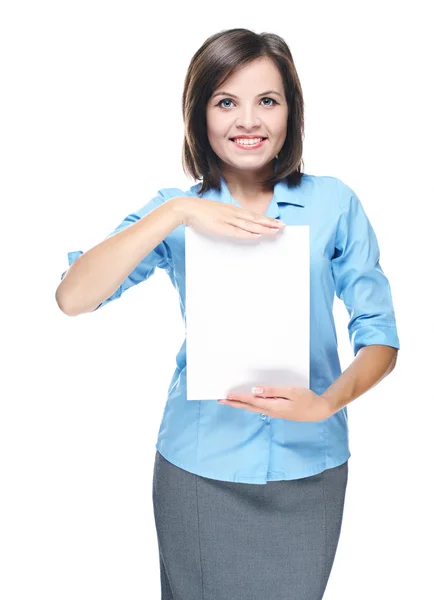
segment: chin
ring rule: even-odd
[[[274,156],[265,160],[263,159],[259,161],[259,160],[252,157],[249,161],[246,156],[246,159],[235,162],[231,160],[226,163],[231,166],[238,169],[248,171],[255,171],[266,167],[274,160]]]

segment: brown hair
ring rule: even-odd
[[[282,77],[288,109],[287,135],[282,148],[279,153],[278,164],[273,175],[265,180],[263,184],[270,187],[283,180],[292,188],[300,183],[303,174],[301,170],[304,130],[304,103],[301,86],[289,47],[283,39],[276,34],[268,33],[258,34],[248,29],[236,28],[219,32],[208,38],[196,52],[191,60],[185,79],[182,100],[182,111],[185,129],[182,153],[182,161],[184,172],[196,180],[202,180],[200,194],[212,188],[219,190],[221,173],[218,157],[209,144],[206,122],[206,109],[208,101],[216,89],[227,80],[236,69],[244,66],[257,58],[266,57],[274,61]]]

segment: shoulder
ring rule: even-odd
[[[180,196],[195,196],[200,184],[198,184],[186,190],[176,187],[172,187],[162,188],[157,191],[156,195],[152,197],[143,205],[139,207],[134,211],[133,215],[137,220],[171,199]]]
[[[308,193],[321,199],[322,203],[326,200],[329,206],[333,205],[337,208],[339,212],[344,212],[348,210],[350,205],[351,199],[353,197],[358,200],[357,196],[353,189],[345,182],[340,178],[336,176],[326,175],[318,175],[304,174],[303,179],[304,184]]]
[[[158,191],[158,196],[162,203],[177,196],[196,196],[199,189],[202,184],[198,183],[185,190],[177,187],[173,187],[163,188]]]

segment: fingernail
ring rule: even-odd
[[[252,393],[255,394],[262,394],[264,390],[263,389],[262,387],[253,387],[252,389]]]

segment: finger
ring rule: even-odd
[[[253,394],[248,394],[232,392],[233,393],[228,393],[224,400],[235,400],[241,402],[257,402],[255,403],[261,402],[261,399],[251,395]]]
[[[252,406],[260,410],[260,411],[269,410],[271,406],[275,404],[275,400],[270,398],[260,398],[245,394],[229,394],[227,398],[223,399],[225,403],[231,402],[235,402],[239,403],[243,405],[247,405]]]
[[[277,227],[280,229],[285,229],[286,223],[282,220],[266,216],[266,215],[247,210],[248,209],[240,208],[230,207],[234,216],[239,219],[243,219],[250,222],[269,227]]]
[[[235,408],[241,408],[245,410],[249,410],[249,411],[262,414],[266,410],[264,407],[260,408],[258,408],[246,402],[241,402],[233,400],[221,400],[223,401],[219,401],[219,403],[224,405],[231,406]]]
[[[237,223],[239,227],[248,228],[252,228],[252,231],[256,231],[260,232],[264,231],[268,232],[274,229],[280,230],[285,229],[286,223],[277,219],[273,219],[262,215],[256,215],[253,213],[249,214],[246,210],[242,210],[239,214],[235,215],[235,219],[237,219]]]
[[[258,233],[269,235],[275,235],[276,233],[284,228],[284,224],[282,222],[273,220],[263,219],[262,218],[250,220],[244,216],[236,217],[236,225],[242,229]]]
[[[217,232],[227,237],[235,237],[243,239],[247,239],[256,238],[262,234],[252,232],[251,230],[243,229],[237,225],[231,225],[230,223],[226,223],[225,226],[217,230]]]
[[[278,219],[271,218],[264,215],[244,210],[242,210],[242,214],[237,215],[241,218],[245,218],[252,221],[268,227],[277,227],[280,229],[284,229],[286,225],[285,222]]]
[[[264,397],[272,397],[291,398],[290,394],[294,392],[294,388],[290,386],[281,387],[261,386],[253,387],[251,392],[257,396]],[[260,390],[264,390],[261,392]]]

